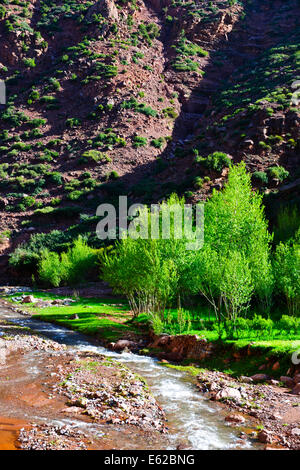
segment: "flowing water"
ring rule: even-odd
[[[162,366],[154,358],[128,353],[119,354],[108,350],[82,335],[59,326],[23,317],[6,309],[1,316],[20,325],[29,327],[60,343],[66,344],[71,351],[88,351],[105,355],[116,359],[132,369],[146,379],[153,394],[166,413],[169,429],[168,444],[161,447],[157,444],[157,449],[167,448],[175,449],[180,442],[194,449],[227,449],[254,448],[250,440],[240,440],[238,436],[238,430],[224,424],[224,417],[220,405],[212,403],[198,391],[192,379],[184,372]],[[14,370],[14,380],[27,380],[28,383],[32,383],[41,370],[40,366],[44,360],[43,354],[36,352],[24,355],[24,361],[19,372]],[[119,430],[118,441],[121,436],[120,449],[135,449],[148,448],[141,441],[133,439],[124,432]],[[48,422],[51,417],[44,409],[51,407],[48,402],[46,407],[41,406],[36,409],[36,416],[32,416],[32,409],[23,409],[23,418]],[[70,422],[102,436],[104,427],[74,419],[64,419],[59,422]],[[10,410],[2,409],[0,393],[0,415],[19,418],[14,407]],[[33,403],[39,392],[33,388],[32,395],[29,399]],[[0,416],[0,434],[3,421]],[[13,363],[6,367],[16,367]]]

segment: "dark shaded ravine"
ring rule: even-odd
[[[14,420],[25,420],[32,423],[49,422],[57,423],[74,424],[97,439],[97,434],[100,442],[102,434],[108,432],[116,437],[119,449],[175,449],[180,443],[194,449],[253,449],[257,447],[249,440],[240,440],[238,436],[239,431],[224,424],[224,416],[220,405],[212,403],[198,392],[192,380],[186,373],[162,366],[154,358],[128,353],[119,354],[108,350],[79,333],[51,324],[25,317],[9,309],[2,308],[0,312],[1,317],[20,325],[29,327],[51,339],[66,345],[72,351],[89,351],[109,356],[125,364],[146,379],[154,396],[166,412],[170,432],[167,440],[164,438],[155,442],[149,442],[134,438],[126,432],[124,427],[114,428],[110,425],[99,425],[72,418],[57,418],[58,412],[57,405],[49,400],[44,403],[35,403],[38,392],[33,386],[31,403],[22,403],[19,408],[19,402],[10,401],[12,406],[8,406],[9,400],[4,400],[3,394],[10,393],[9,388],[15,386],[18,381],[25,384],[34,384],[38,376],[41,382],[46,381],[45,364],[50,353],[35,351],[25,354],[15,363],[13,358],[6,364],[8,380],[6,385],[0,384],[0,446],[3,439],[2,431],[4,427],[9,432],[9,425],[5,426],[5,421],[11,420],[12,432],[15,437]]]

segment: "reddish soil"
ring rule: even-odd
[[[173,4],[170,0],[145,2],[138,0],[136,8],[117,0],[107,0],[103,3],[97,2],[83,14],[83,24],[63,13],[57,13],[57,28],[51,30],[40,26],[41,6],[39,1],[31,1],[28,10],[31,15],[23,15],[22,20],[33,32],[26,30],[22,38],[17,25],[9,33],[4,25],[12,13],[22,14],[22,7],[8,3],[6,15],[0,22],[2,45],[0,52],[0,76],[6,80],[18,71],[22,76],[18,83],[9,85],[9,96],[17,95],[14,105],[17,111],[25,113],[28,119],[41,118],[48,120],[41,127],[40,137],[24,137],[24,133],[32,128],[25,122],[19,127],[0,119],[0,131],[9,130],[9,141],[2,139],[1,146],[10,146],[21,141],[31,145],[30,150],[19,149],[16,155],[2,150],[1,163],[9,163],[8,177],[16,176],[11,171],[14,164],[34,165],[41,162],[40,158],[51,140],[59,138],[60,142],[51,149],[59,153],[48,163],[50,172],[59,172],[62,178],[62,184],[52,183],[43,175],[36,175],[33,179],[45,178],[45,184],[40,192],[35,193],[35,205],[21,211],[16,207],[22,197],[15,194],[31,195],[32,191],[4,178],[0,191],[0,231],[12,229],[11,242],[5,241],[0,248],[0,265],[3,278],[7,278],[7,255],[34,233],[66,228],[80,221],[79,215],[34,214],[36,207],[48,207],[56,197],[62,199],[58,207],[76,206],[80,213],[94,215],[98,204],[120,194],[128,194],[133,201],[157,201],[174,191],[183,192],[190,190],[194,193],[188,196],[193,201],[207,199],[214,187],[221,188],[227,176],[227,168],[221,174],[195,164],[193,148],[204,141],[203,157],[214,151],[224,151],[235,161],[245,160],[249,171],[265,170],[271,165],[284,164],[293,178],[298,167],[297,148],[287,148],[288,133],[296,140],[299,135],[299,121],[297,114],[281,109],[278,103],[266,102],[251,118],[245,133],[246,137],[254,142],[248,149],[243,147],[237,127],[243,115],[226,122],[221,130],[215,124],[233,109],[217,111],[214,103],[224,80],[232,80],[233,85],[237,83],[238,69],[254,59],[259,59],[263,53],[293,32],[299,17],[299,4],[294,0],[290,0],[286,9],[286,0],[276,0],[254,1],[249,5],[237,4],[230,6],[226,0],[216,0],[206,3],[196,1],[194,9],[191,13],[185,4]],[[79,163],[83,151],[90,150],[95,136],[109,128],[126,140],[127,146],[107,145],[99,149],[108,155],[108,161]],[[174,71],[177,44],[183,29],[189,41],[203,48],[209,55],[191,56],[197,71]],[[80,199],[70,199],[65,185],[71,181],[82,181],[87,171],[98,186],[88,191]],[[283,142],[269,152],[259,147],[260,133],[273,134],[272,124],[280,125],[277,133],[283,136]],[[117,66],[118,75],[108,78],[99,77],[86,83],[85,78],[95,75],[93,67],[100,62]],[[123,106],[131,97],[157,111],[157,116],[146,115]],[[40,98],[31,103],[29,97],[34,82],[40,97],[49,96],[58,100],[58,109],[49,108]],[[142,26],[157,27],[158,33],[150,45],[139,33]],[[85,54],[65,50],[80,45],[86,35],[92,39]],[[107,24],[102,28],[96,23],[88,23],[95,9],[104,16]],[[148,138],[147,145],[137,148],[132,144],[135,136]],[[77,127],[67,127],[66,120],[70,118],[78,118],[82,123]],[[266,108],[273,108],[276,123],[271,124],[266,116]],[[200,188],[194,186],[194,177],[209,177]],[[150,141],[161,137],[165,139],[161,148],[155,148]],[[97,112],[99,104],[106,110],[94,119],[89,118],[90,113]],[[23,61],[35,57],[36,67],[30,68]],[[59,86],[49,89],[49,78],[59,80]],[[112,170],[120,177],[114,182],[109,175]],[[269,185],[273,191],[280,183],[272,180]],[[136,45],[131,42],[133,33],[138,37]],[[183,158],[177,156],[176,149],[187,155]],[[36,40],[34,34],[41,32],[41,38]],[[59,1],[56,3],[58,10],[64,3]],[[104,4],[108,6],[108,10],[101,10]],[[71,74],[76,74],[77,78],[74,82]],[[69,55],[65,62],[60,58]],[[281,86],[285,85],[284,75]]]

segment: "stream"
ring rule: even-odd
[[[165,449],[175,449],[181,443],[195,450],[240,449],[255,449],[255,445],[248,439],[240,441],[238,429],[226,425],[224,421],[224,414],[220,405],[211,402],[198,391],[192,379],[187,373],[161,366],[155,358],[124,352],[121,354],[113,352],[98,345],[92,340],[81,334],[56,325],[32,319],[2,308],[1,317],[22,326],[29,327],[51,339],[67,346],[72,352],[81,351],[88,351],[108,356],[121,362],[146,379],[153,395],[165,411],[168,421],[169,432],[166,444],[158,441],[153,448],[153,442],[150,448]],[[56,419],[57,411],[48,406],[38,406],[32,411],[32,402],[30,407],[23,406],[20,410],[14,405],[8,409],[7,401],[3,400],[6,391],[0,388],[0,416],[4,416],[8,419],[25,420],[32,422],[52,422],[64,424],[71,423],[100,438],[103,433],[107,432],[108,426],[101,425],[70,418]],[[31,384],[41,374],[42,367],[45,362],[45,353],[34,351],[23,355],[22,364],[8,363],[8,377],[10,368],[14,368],[14,375],[13,380]],[[146,449],[150,447],[139,439],[133,439],[118,427],[117,434],[117,441],[121,449]],[[3,423],[0,418],[0,436]]]

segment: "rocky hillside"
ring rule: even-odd
[[[0,130],[0,246],[2,267],[7,261],[7,254],[33,233],[59,229],[64,231],[64,244],[77,232],[95,230],[95,209],[102,201],[114,201],[119,194],[128,194],[133,201],[147,202],[160,200],[175,191],[194,201],[206,199],[214,188],[222,188],[230,162],[244,160],[253,175],[253,184],[264,192],[276,192],[282,188],[295,189],[299,181],[299,110],[293,97],[298,90],[292,86],[299,76],[299,0],[215,0],[211,1],[141,0],[38,0],[34,1],[2,0],[0,4],[0,78],[6,81],[7,105],[1,105]]]

